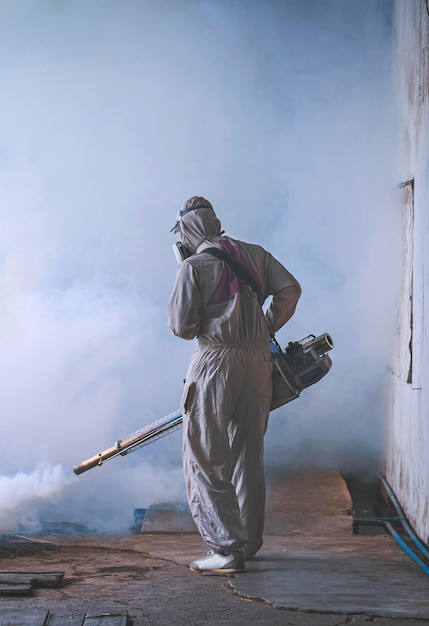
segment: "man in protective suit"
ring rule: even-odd
[[[172,231],[180,233],[184,261],[180,262],[174,288],[167,308],[168,324],[175,335],[188,340],[197,337],[198,343],[188,368],[182,402],[183,424],[183,465],[189,506],[196,526],[203,540],[211,549],[207,556],[191,562],[190,569],[197,572],[207,571],[227,574],[244,571],[245,559],[253,558],[262,545],[265,513],[265,487],[263,446],[270,408],[272,367],[270,339],[293,315],[301,293],[300,284],[274,257],[260,246],[239,241],[225,236],[211,203],[202,197],[194,196],[184,202]],[[272,299],[265,313],[261,305],[270,295]],[[220,250],[221,259],[214,255],[213,248]]]

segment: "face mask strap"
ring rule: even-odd
[[[212,208],[212,207],[206,204],[199,204],[201,205],[197,205],[188,209],[181,210],[179,213],[180,217],[182,217],[190,212],[194,211],[198,209],[207,208]]]

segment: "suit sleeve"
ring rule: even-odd
[[[184,339],[190,340],[196,337],[198,333],[200,322],[201,295],[198,283],[198,276],[194,267],[185,260],[179,266],[174,287],[167,308],[167,316],[168,324],[173,334]]]
[[[272,295],[272,300],[266,312],[266,318],[268,330],[271,336],[275,334],[294,314],[298,301],[301,295],[301,286],[292,274],[278,261],[269,253],[267,267],[267,296]]]

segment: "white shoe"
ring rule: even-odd
[[[226,574],[239,573],[244,571],[245,566],[243,553],[240,551],[233,551],[227,555],[210,551],[206,557],[194,561],[189,565],[192,572],[212,572]]]

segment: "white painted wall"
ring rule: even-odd
[[[397,343],[392,365],[390,423],[386,455],[386,477],[402,506],[410,523],[418,536],[425,542],[429,541],[429,347],[427,335],[427,321],[429,317],[429,10],[426,0],[395,0],[397,99],[400,128],[398,159],[399,183],[413,180],[415,184],[409,184],[397,192],[402,194],[403,230],[402,271],[397,324]],[[412,357],[412,376],[408,376],[411,353]]]

